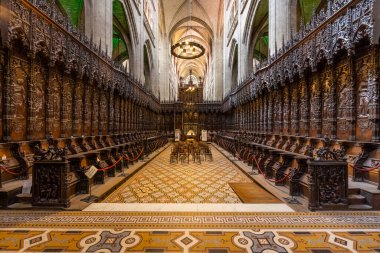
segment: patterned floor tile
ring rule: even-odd
[[[30,239],[38,235],[40,235],[45,231],[41,231],[19,230],[12,230],[10,231],[0,231],[0,252],[3,251],[16,251],[20,250],[25,247],[24,246],[24,242],[25,238],[30,240],[29,244],[33,244],[42,240],[40,236],[33,239]]]
[[[1,245],[0,252],[4,253],[11,252],[112,252],[133,252],[137,253],[162,252],[172,253],[176,252],[191,253],[238,253],[243,252],[262,253],[275,252],[280,253],[293,252],[306,253],[373,252],[378,252],[380,231],[363,229],[359,230],[335,230],[291,229],[274,229],[270,230],[257,228],[253,230],[229,229],[199,230],[178,229],[156,230],[133,229],[129,230],[119,229],[63,229],[32,229],[23,231],[8,229],[0,230],[2,237],[6,234],[7,238],[0,238]],[[4,239],[12,238],[12,242]],[[3,247],[6,242],[8,247]]]
[[[135,202],[142,203],[242,203],[238,197],[227,183],[250,182],[250,179],[231,163],[218,151],[212,147],[212,152],[214,157],[213,161],[204,161],[200,164],[191,163],[187,164],[170,164],[169,161],[170,148],[168,148],[123,185],[102,202],[111,203],[131,203]]]

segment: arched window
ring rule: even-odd
[[[267,60],[269,55],[269,22],[268,18],[269,12],[269,0],[263,0],[258,3],[255,14],[252,21],[249,44],[250,43],[248,59],[248,73],[252,72],[255,68],[256,65],[263,61]]]
[[[126,68],[128,73],[130,73],[130,61],[132,61],[133,57],[131,34],[129,19],[128,20],[127,15],[126,8],[120,0],[113,0],[113,45],[112,58],[116,61],[121,64]]]
[[[237,87],[238,83],[238,47],[236,44],[234,51],[233,59],[232,63],[231,78],[231,90],[233,90]]]
[[[298,13],[297,17],[298,21],[298,26],[301,22],[301,18],[304,25],[310,22],[311,18],[312,18],[313,12],[318,13],[319,11],[327,6],[327,0],[298,0],[298,7],[297,5]]]
[[[191,75],[189,74],[186,78],[185,76],[184,83],[185,85],[190,83],[191,80],[192,82],[192,84],[196,86],[199,86],[200,82],[198,78],[199,77],[194,76],[196,75],[191,74]]]
[[[145,88],[146,86],[148,90],[151,90],[152,86],[151,79],[151,63],[149,46],[146,43],[144,46],[144,53],[143,51],[144,57],[144,72],[145,84],[144,82]]]
[[[113,35],[113,49],[112,58],[116,61],[122,63],[126,60],[130,58],[129,57],[127,46],[125,41],[122,35],[119,30],[115,27],[114,26]]]
[[[79,28],[81,27],[84,22],[83,17],[84,19],[84,0],[59,0],[59,3],[63,9],[65,11],[71,22],[71,24]]]

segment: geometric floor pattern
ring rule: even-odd
[[[357,252],[380,252],[380,231],[368,230],[338,230],[328,231],[322,230],[316,231],[300,230],[296,231],[288,230],[262,230],[258,229],[246,230],[156,230],[132,230],[128,229],[112,230],[53,230],[47,231],[35,229],[24,230],[2,229],[0,233],[0,252],[7,252],[133,252],[137,253],[146,252],[194,252],[198,253],[207,252],[211,253],[266,252],[310,252],[314,253]]]
[[[169,164],[169,157],[171,149],[167,148],[140,171],[110,195],[102,202],[111,203],[241,203],[241,201],[231,188],[228,183],[248,183],[253,182],[217,150],[211,146],[213,157],[213,161],[204,161],[200,164],[191,162],[182,164],[180,163]]]
[[[148,252],[200,252],[217,253],[240,252],[309,252],[313,253],[354,252],[380,252],[380,212],[374,212],[289,213],[200,213],[196,212],[176,213],[157,212],[153,213],[113,212],[88,212],[24,211],[0,211],[0,252]]]
[[[154,252],[217,253],[255,252],[260,253],[287,252],[317,253],[380,252],[380,211],[354,212],[343,211],[329,212],[229,212],[223,209],[219,211],[206,212],[174,211],[170,212],[158,211],[151,212],[81,211],[33,211],[0,210],[0,252],[95,252],[99,253],[120,252],[150,253]],[[127,198],[134,196],[140,201],[148,201],[150,196],[156,202],[165,200],[174,202],[185,201],[179,197],[184,196],[187,191],[191,191],[194,185],[190,183],[196,180],[202,181],[205,185],[214,178],[213,170],[222,173],[228,171],[227,179],[219,178],[212,182],[220,185],[212,189],[223,189],[229,193],[219,197],[213,190],[208,196],[200,196],[203,202],[212,202],[215,196],[220,201],[228,201],[232,195],[226,185],[235,180],[243,183],[245,179],[238,169],[230,170],[231,164],[227,162],[214,167],[212,171],[206,171],[207,177],[192,178],[190,182],[185,183],[186,177],[178,178],[189,169],[196,173],[196,167],[192,165],[171,165],[176,168],[173,177],[168,182],[159,177],[160,173],[164,173],[168,157],[164,152],[162,162],[151,161],[157,171],[147,167],[124,186],[124,190],[109,196],[115,199],[120,198],[125,202]],[[142,186],[150,184],[158,188],[160,184],[172,187],[178,195],[168,196],[166,200],[154,195],[157,191],[146,188],[146,196]],[[192,191],[193,196],[183,197],[188,201],[197,196],[197,191]],[[140,190],[136,192],[129,188],[131,183]],[[135,194],[126,196],[122,194],[129,191]],[[213,150],[214,160],[219,153]],[[156,177],[149,177],[154,173]],[[156,182],[155,178],[162,180]],[[213,166],[211,162],[208,167]]]
[[[0,252],[121,252],[192,252],[225,253],[232,252],[309,252],[313,253],[379,252],[380,248],[380,230],[315,230],[311,231],[305,230],[270,230],[262,229],[240,230],[234,229],[224,230],[142,230],[120,229],[116,230],[94,229],[89,230],[77,229],[68,230],[56,229],[52,230],[34,229],[23,230],[15,229],[0,229]]]

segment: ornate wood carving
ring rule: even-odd
[[[72,99],[73,94],[72,93],[73,89],[74,81],[72,78],[65,75],[63,78],[63,84],[61,94],[62,92],[61,121],[61,137],[68,137],[72,135],[72,115],[73,111],[72,107],[73,97]]]
[[[321,106],[321,93],[319,76],[317,74],[313,74],[313,76],[310,88],[310,119],[310,135],[314,137],[321,137]]]
[[[10,140],[15,141],[22,140],[26,140],[26,133],[27,127],[26,123],[27,101],[27,95],[29,78],[28,73],[28,62],[24,59],[13,56],[10,61],[10,65],[11,77],[9,86],[7,87],[6,94],[7,98],[5,103],[9,104],[5,107],[7,108],[6,116],[8,119],[8,125],[10,136]]]
[[[355,65],[356,73],[356,91],[355,91],[357,104],[356,105],[356,137],[358,140],[369,141],[371,140],[372,132],[372,123],[369,119],[369,105],[370,101],[368,87],[368,83],[369,73],[371,66],[371,60],[370,55],[363,57],[356,60],[356,67]]]
[[[313,211],[320,209],[327,209],[340,208],[347,206],[348,182],[347,162],[331,161],[308,161],[308,181],[310,189],[309,209]]]
[[[371,49],[371,55],[372,65],[369,73],[368,82],[369,107],[370,120],[372,125],[372,142],[380,142],[380,98],[379,100],[380,92],[380,85],[379,78],[380,72],[379,45],[373,45]]]
[[[99,114],[100,107],[99,109],[100,98],[100,94],[99,89],[95,86],[93,90],[92,110],[92,114],[91,119],[92,117],[91,127],[92,125],[91,131],[92,129],[91,135],[97,135],[99,132],[99,123],[100,119]]]
[[[49,162],[39,161],[40,162],[35,162],[33,172],[33,197],[32,204],[36,206],[61,206],[66,208],[70,206],[70,203],[67,194],[68,189],[67,184],[66,177],[69,170],[69,161],[54,162],[50,161]]]
[[[297,135],[299,134],[299,112],[300,108],[299,101],[299,87],[298,83],[296,83],[291,86],[291,94],[290,98],[291,110],[290,109],[291,115],[291,123],[290,134]]]
[[[49,84],[47,90],[47,125],[48,123],[47,130],[47,134],[51,133],[55,137],[60,137],[60,121],[61,111],[60,113],[61,107],[61,87],[62,77],[60,73],[55,69],[51,69],[49,77]]]
[[[31,78],[29,95],[28,132],[27,139],[32,140],[45,138],[46,134],[45,130],[46,130],[45,122],[46,114],[46,102],[45,100],[46,88],[48,85],[48,67],[44,64],[42,62],[43,59],[40,58],[33,61],[31,71]]]
[[[332,132],[332,127],[334,118],[334,107],[333,86],[333,82],[332,71],[329,69],[324,71],[324,74],[322,82],[322,133],[325,135],[331,136]]]
[[[82,135],[83,131],[83,107],[84,109],[83,103],[84,89],[84,85],[81,79],[78,79],[74,85],[74,89],[73,98],[74,101],[73,106],[73,134],[74,136],[78,136]]]

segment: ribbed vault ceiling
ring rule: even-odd
[[[165,27],[171,43],[173,44],[184,41],[193,41],[202,45],[206,50],[205,54],[201,57],[193,60],[175,59],[177,70],[179,77],[186,78],[189,74],[191,69],[193,74],[203,79],[206,74],[212,55],[212,45],[221,24],[220,23],[220,15],[223,15],[222,11],[223,5],[223,0],[162,0],[161,2],[163,9]]]

